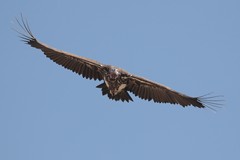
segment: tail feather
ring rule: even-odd
[[[95,87],[100,88],[101,88],[102,92],[102,95],[106,95],[107,94],[109,99],[116,100],[114,101],[118,101],[120,100],[124,102],[125,101],[130,102],[128,101],[133,101],[133,100],[126,90],[121,91],[121,92],[114,96],[111,95],[109,90],[105,83],[103,83]]]

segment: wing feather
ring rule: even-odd
[[[211,104],[215,104],[215,100],[207,97],[202,98],[200,97],[191,97],[176,91],[166,86],[151,81],[144,78],[133,75],[130,75],[128,79],[128,83],[127,90],[133,93],[134,95],[146,100],[152,100],[157,103],[165,103],[178,104],[184,107],[189,106],[191,105],[199,108],[203,108],[208,107],[212,109]],[[217,107],[222,104],[217,103],[214,107]]]
[[[17,30],[16,30],[20,35],[19,37],[25,42],[31,46],[38,49],[42,50],[46,56],[56,63],[62,66],[67,69],[71,70],[76,73],[87,79],[102,80],[103,78],[100,72],[100,68],[104,65],[96,61],[83,57],[79,56],[66,52],[50,47],[45,44],[42,43],[36,39],[32,33],[26,20],[24,20],[22,16],[20,20],[16,19],[16,20],[20,27],[22,31],[21,32]]]

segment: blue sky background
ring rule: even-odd
[[[231,159],[236,160],[240,159],[240,108],[239,104],[240,76],[240,1],[236,0],[167,1],[153,0],[125,0],[51,1],[47,0],[35,1],[26,0],[16,1],[9,0],[1,2],[0,9],[1,58],[0,69],[0,160],[63,160],[67,159],[102,160],[157,160],[161,159],[208,160],[216,159],[221,160]],[[193,107],[183,108],[177,105],[160,104],[144,101],[132,95],[134,99],[134,103],[125,103],[112,101],[101,95],[101,91],[95,88],[100,82],[87,80],[57,65],[45,57],[42,52],[23,44],[11,28],[16,26],[14,18],[19,17],[21,12],[28,20],[32,31],[39,40],[53,47],[97,60],[103,63],[118,66],[132,73],[166,85],[176,90],[192,96],[197,96],[212,92],[217,95],[224,95],[224,106],[215,113],[208,109],[198,109]]]

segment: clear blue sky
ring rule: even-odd
[[[239,96],[240,84],[240,1],[236,0],[166,1],[154,0],[125,0],[51,1],[47,0],[35,1],[26,0],[16,1],[9,0],[1,3],[0,10],[1,59],[0,68],[0,160],[63,160],[67,159],[76,160],[157,160],[161,159],[166,160],[182,159],[187,160],[227,160],[240,160],[240,113]],[[25,45],[11,28],[17,25],[13,23],[15,17],[19,17],[21,13],[28,19],[32,31],[39,40],[53,47],[97,60],[103,63],[118,66],[130,72],[164,84],[176,90],[192,96],[197,96],[212,92],[217,95],[224,95],[224,106],[215,113],[207,109],[198,109],[193,107],[183,108],[177,105],[160,104],[144,101],[132,95],[134,99],[134,103],[125,103],[112,101],[101,95],[101,91],[95,88],[100,82],[87,80],[57,65],[45,57],[40,51]]]

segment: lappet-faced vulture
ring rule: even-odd
[[[131,97],[128,92],[130,92],[142,99],[159,103],[165,103],[178,104],[184,107],[191,105],[195,107],[202,108],[208,107],[213,109],[215,107],[219,107],[218,100],[214,99],[218,96],[214,96],[210,97],[208,96],[192,97],[176,91],[168,87],[163,85],[135,75],[129,73],[117,67],[111,65],[107,65],[103,64],[91,59],[76,55],[53,48],[39,41],[32,33],[26,20],[25,21],[21,15],[21,19],[16,19],[17,22],[21,30],[16,30],[20,35],[21,39],[28,44],[33,47],[39,49],[50,59],[56,63],[82,76],[84,78],[98,80],[104,82],[96,87],[102,90],[102,95],[107,95],[111,99],[118,101],[134,101]]]

